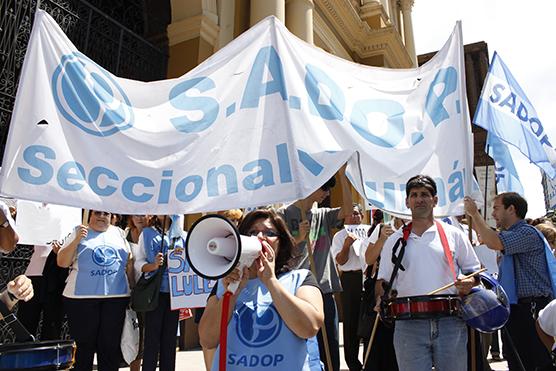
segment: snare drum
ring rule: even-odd
[[[74,341],[61,341],[55,340],[53,341],[47,341],[23,343],[16,343],[0,345],[0,370],[67,370],[71,368],[74,362],[75,351],[76,347]]]
[[[385,320],[400,320],[423,319],[430,319],[448,316],[456,316],[460,315],[461,300],[459,296],[449,295],[428,295],[422,296],[401,297],[390,299],[386,302],[385,311]]]

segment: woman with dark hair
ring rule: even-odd
[[[146,263],[145,251],[138,246],[139,239],[144,228],[148,226],[149,215],[128,215],[126,219],[127,221],[127,226],[124,232],[126,239],[129,243],[135,260],[134,263],[134,280],[130,284],[132,289],[140,278],[142,265]],[[137,316],[140,336],[139,341],[138,353],[135,360],[130,363],[130,371],[139,371],[141,367],[141,361],[143,357],[144,339],[144,313],[140,312],[137,312]]]
[[[283,220],[273,210],[257,210],[248,214],[240,224],[239,229],[240,235],[257,236],[261,242],[262,248],[260,255],[250,267],[244,269],[242,275],[238,268],[218,282],[210,296],[199,326],[200,341],[204,347],[211,348],[219,346],[220,321],[222,309],[223,295],[232,282],[241,281],[237,290],[231,297],[228,315],[227,370],[243,369],[248,366],[254,369],[283,370],[321,370],[316,335],[324,320],[322,294],[312,273],[306,269],[292,270],[290,266],[294,242]],[[218,370],[219,349],[217,349],[212,369]]]

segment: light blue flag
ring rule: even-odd
[[[544,171],[553,180],[556,176],[556,152],[553,146],[556,142],[549,138],[533,106],[507,67],[495,51],[493,56],[473,121],[477,125],[488,131],[491,136],[495,136],[505,144],[514,146],[530,160]]]
[[[520,180],[519,176],[515,167],[513,157],[507,145],[497,137],[488,133],[487,136],[487,143],[485,151],[495,162],[495,176],[498,193],[509,192],[516,192],[524,197],[524,190]]]

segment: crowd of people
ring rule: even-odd
[[[336,298],[340,298],[343,319],[344,359],[350,370],[450,371],[471,369],[468,360],[470,335],[483,345],[473,350],[481,370],[489,370],[485,353],[495,354],[496,341],[469,331],[457,309],[462,298],[473,292],[482,283],[478,276],[467,277],[484,267],[500,279],[509,299],[509,319],[502,331],[503,355],[511,370],[536,371],[552,365],[551,351],[556,333],[556,269],[554,254],[556,227],[548,220],[525,221],[527,202],[515,193],[500,194],[494,200],[493,216],[498,229],[488,226],[472,198],[465,198],[465,213],[475,233],[469,240],[466,223],[460,219],[448,223],[435,219],[432,212],[438,201],[436,183],[429,177],[422,174],[409,179],[406,185],[406,205],[412,214],[407,219],[390,218],[377,209],[370,224],[362,224],[366,213],[353,199],[345,174],[341,169],[338,179],[342,185],[341,207],[334,208],[321,206],[337,182],[334,177],[306,198],[276,209],[260,208],[244,214],[240,209],[219,212],[235,222],[241,235],[258,237],[262,252],[251,266],[235,270],[217,282],[203,310],[197,310],[196,317],[207,369],[218,370],[220,352],[219,333],[225,293],[233,282],[239,282],[239,288],[231,294],[228,312],[228,338],[225,361],[229,370],[259,369],[292,370],[340,370],[339,314]],[[19,299],[18,318],[32,334],[37,334],[41,317],[40,339],[59,339],[64,314],[68,320],[70,335],[77,345],[75,370],[92,370],[95,353],[99,370],[116,370],[121,366],[120,339],[131,292],[138,281],[161,275],[157,308],[138,314],[140,336],[138,356],[130,365],[131,370],[175,370],[178,311],[171,309],[166,256],[169,250],[186,248],[183,221],[175,216],[117,215],[105,211],[91,210],[87,223],[75,227],[70,235],[47,246],[36,246],[25,275],[15,277],[0,294],[0,298],[10,310]],[[10,210],[0,203],[0,248],[7,253],[16,248],[17,235]],[[398,303],[427,302],[432,298],[450,308],[442,313],[422,311],[406,313],[408,319],[396,312]],[[429,293],[447,285],[438,298]],[[366,353],[359,354],[362,342]]]

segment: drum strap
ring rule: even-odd
[[[392,251],[392,261],[394,265],[390,279],[387,283],[385,283],[383,298],[382,302],[384,303],[388,296],[393,284],[393,282],[397,275],[399,268],[403,271],[405,270],[401,263],[405,253],[405,249],[411,230],[412,224],[411,222],[403,227],[403,235],[398,240],[395,244]],[[396,255],[398,248],[400,249],[399,253]]]
[[[34,341],[35,339],[21,323],[17,318],[7,307],[0,299],[0,317],[10,328],[13,332],[15,336],[15,342],[23,342]]]
[[[444,253],[446,257],[452,274],[455,282],[457,279],[456,273],[455,269],[452,255],[446,235],[441,223],[435,220],[435,224],[436,224],[440,239],[443,247]]]

